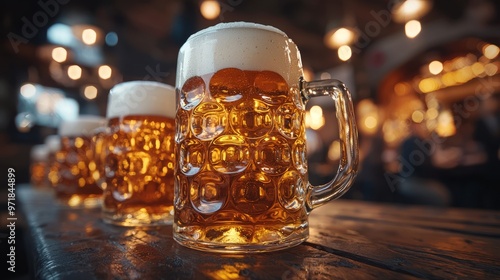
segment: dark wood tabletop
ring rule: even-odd
[[[99,209],[69,209],[58,206],[50,190],[38,190],[28,186],[19,189],[17,194],[28,229],[33,278],[40,279],[279,279],[412,279],[416,278],[439,279],[500,279],[500,211],[438,208],[370,203],[351,200],[337,200],[314,210],[310,216],[310,238],[299,246],[277,252],[242,255],[227,255],[202,252],[182,247],[172,239],[172,227],[138,228],[119,227],[102,223]]]

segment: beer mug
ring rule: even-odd
[[[104,192],[103,211],[103,220],[109,223],[125,226],[147,226],[172,224],[173,218],[173,176],[175,160],[174,146],[175,119],[175,89],[170,86],[156,82],[140,81],[132,81],[119,84],[112,88],[109,95],[107,111],[108,124],[107,129],[108,134],[105,138],[105,173],[106,179]]]
[[[56,198],[64,205],[74,207],[92,208],[101,206],[102,191],[98,186],[94,178],[97,171],[97,168],[94,160],[95,156],[92,149],[92,131],[98,127],[105,125],[105,119],[97,116],[81,116],[76,119],[62,122],[59,128],[60,143],[61,145],[60,150],[56,152],[55,156],[58,167],[58,179],[55,188]]]
[[[60,166],[59,162],[65,161],[63,156],[60,160],[56,158],[57,152],[59,152],[61,148],[61,143],[59,135],[55,134],[56,135],[51,135],[47,136],[44,142],[48,149],[47,173],[47,185],[52,188],[55,189],[60,179]]]
[[[98,128],[93,131],[92,136],[92,149],[95,156],[94,160],[96,165],[97,172],[94,174],[94,178],[97,184],[103,191],[106,187],[106,183],[105,172],[104,166],[106,157],[106,138],[108,134],[107,131],[107,127],[103,126]]]
[[[219,24],[192,35],[179,51],[176,84],[178,106],[176,116],[176,148],[178,163],[175,170],[175,184],[173,237],[179,244],[199,250],[228,253],[272,251],[297,245],[308,237],[308,214],[315,208],[345,193],[354,180],[358,165],[357,131],[350,94],[344,84],[336,80],[304,81],[300,53],[291,39],[281,31],[273,27],[241,22]],[[313,186],[308,183],[306,150],[305,109],[307,100],[317,96],[330,96],[335,103],[337,118],[340,124],[340,139],[342,155],[336,177],[323,186]]]
[[[48,173],[48,155],[49,151],[47,146],[44,144],[39,144],[33,146],[30,152],[30,182],[33,187],[39,188],[48,187],[47,175]]]

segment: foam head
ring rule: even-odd
[[[102,117],[96,116],[87,115],[83,115],[76,118],[78,119],[63,121],[59,127],[59,131],[58,132],[61,137],[65,136],[68,137],[87,136],[91,136],[96,128],[102,127],[106,125],[106,119]]]
[[[46,144],[39,144],[38,145],[34,145],[31,149],[30,153],[30,157],[32,161],[46,161],[48,158],[49,150]]]
[[[176,105],[175,88],[169,85],[161,83],[149,81],[131,81],[115,85],[110,91],[107,109],[107,118],[121,117],[131,115],[151,115],[168,117],[174,119],[176,112]]]
[[[276,28],[255,23],[241,22],[221,23],[193,34],[181,48],[179,53],[176,86],[180,87],[190,77],[214,73],[223,68],[237,68],[243,70],[261,71],[266,70],[278,73],[291,85],[297,84],[302,73],[302,64],[299,51],[294,42],[283,32]]]
[[[58,135],[50,135],[46,137],[45,142],[44,142],[48,149],[50,153],[53,153],[58,151],[59,150],[60,150],[61,145],[60,140],[60,136]]]

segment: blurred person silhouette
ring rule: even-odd
[[[400,176],[401,180],[397,190],[402,202],[438,206],[450,206],[452,201],[450,191],[439,179],[439,168],[450,168],[457,164],[460,156],[458,150],[443,150],[431,140],[430,133],[426,126],[425,122],[418,123],[410,120],[410,134],[403,142],[400,148]]]
[[[358,192],[361,199],[369,201],[390,202],[394,201],[394,195],[387,183],[384,175],[386,171],[384,165],[382,158],[385,147],[385,143],[383,137],[382,129],[380,129],[373,135],[360,138],[360,167],[355,184],[351,189]]]
[[[475,141],[477,141],[484,149],[486,156],[486,160],[482,167],[481,178],[478,178],[479,183],[484,187],[483,203],[486,208],[500,208],[500,124],[500,93],[497,93],[481,101],[479,110],[480,114],[475,124],[475,128],[473,136]]]

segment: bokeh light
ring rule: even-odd
[[[340,60],[345,61],[349,60],[350,59],[352,55],[352,51],[350,47],[346,45],[342,46],[338,49],[338,56]]]
[[[95,30],[88,28],[90,29],[84,29],[82,33],[82,41],[87,45],[92,45],[96,43],[97,39],[97,34]]]
[[[408,38],[414,38],[421,32],[422,26],[421,28],[421,23],[417,20],[410,20],[412,21],[408,21],[405,25],[405,33]]]
[[[69,78],[73,80],[77,80],[81,78],[82,72],[82,68],[77,65],[72,65],[68,67],[68,74]]]
[[[205,19],[212,20],[216,18],[220,15],[221,8],[219,2],[214,0],[206,0],[201,3],[200,7],[200,11],[202,15]]]
[[[112,70],[110,66],[106,65],[101,65],[98,70],[98,74],[100,78],[105,80],[110,78],[112,74]]]
[[[67,57],[67,52],[65,48],[61,47],[57,47],[52,50],[52,57],[54,61],[61,63],[65,61],[66,61]]]

